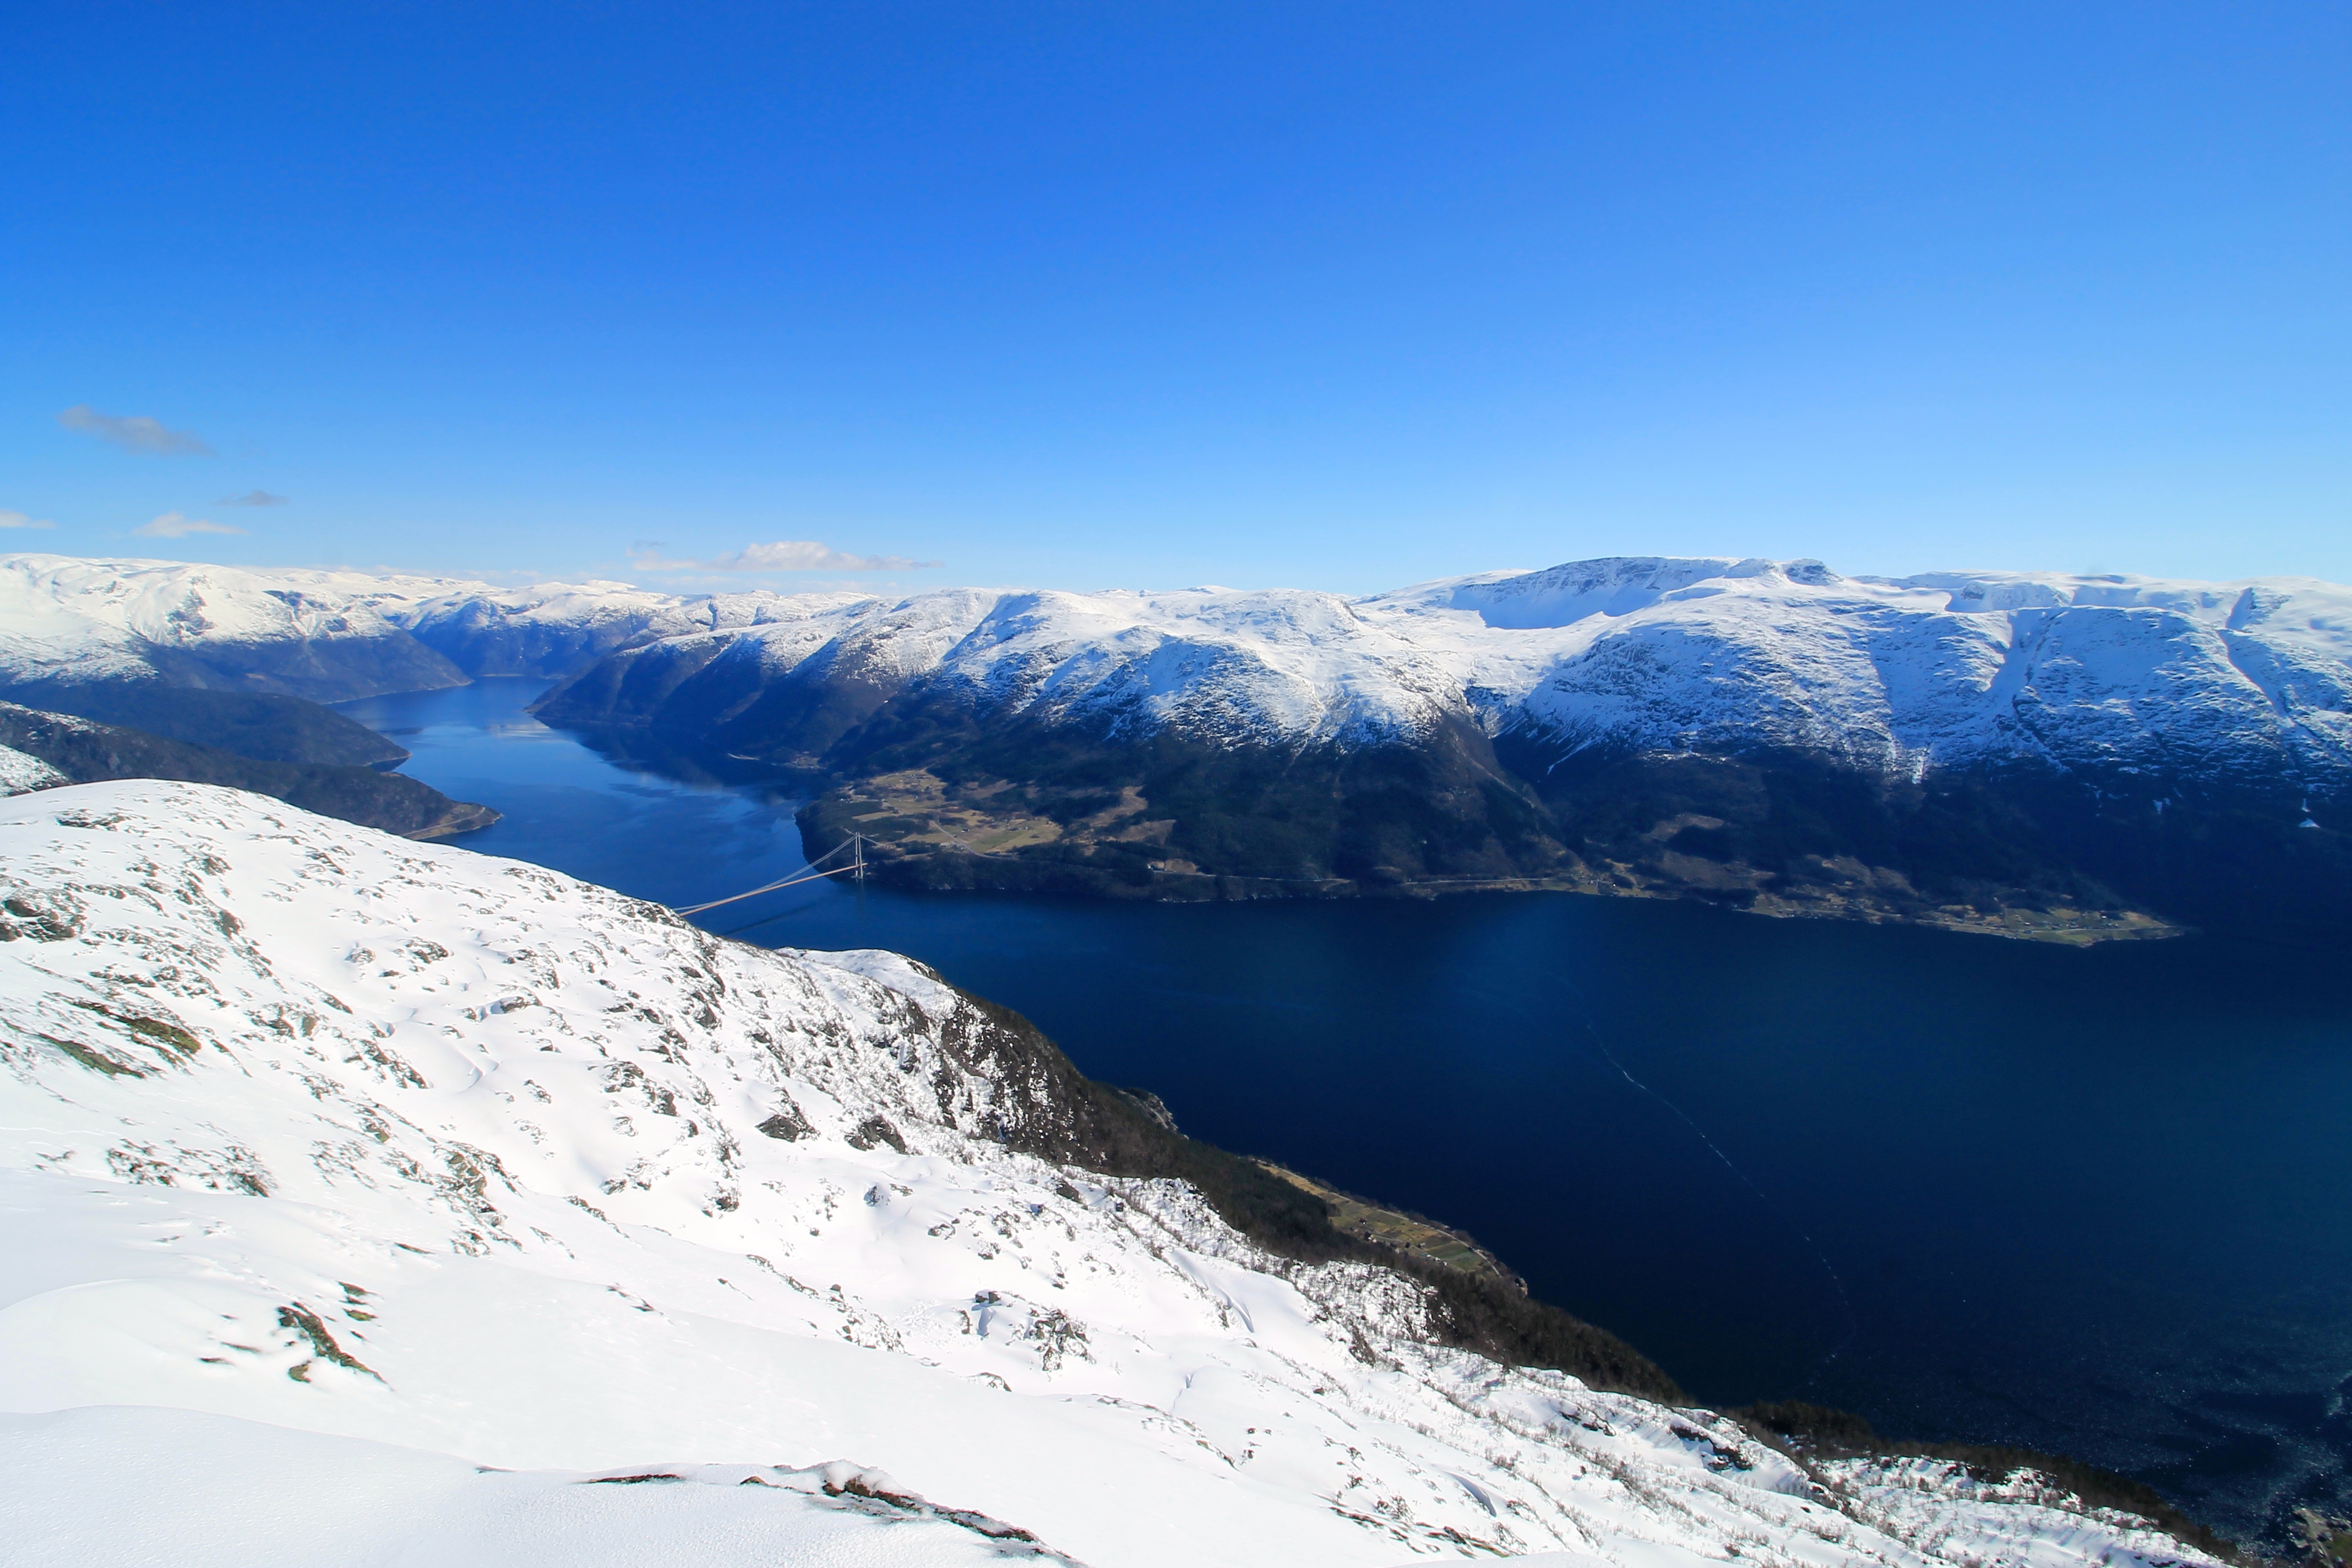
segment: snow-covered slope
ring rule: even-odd
[[[1112,737],[1167,730],[1221,747],[1412,741],[1457,719],[1558,755],[1596,743],[1651,751],[1799,748],[1883,771],[2024,758],[2077,766],[2300,775],[2332,785],[2352,771],[2352,590],[2299,578],[2220,584],[2048,574],[1935,574],[1901,580],[1843,579],[1817,563],[1640,558],[1577,563],[1538,573],[1464,577],[1354,600],[1314,592],[950,593],[834,606],[788,626],[715,631],[620,654],[550,700],[551,715],[703,727],[730,723],[750,743],[770,689],[858,689],[866,711],[903,692],[946,699],[972,712],[1076,725]],[[806,695],[773,707],[781,723],[811,709]]]
[[[842,1464],[793,1469],[749,1465],[636,1467],[619,1473],[510,1471],[398,1447],[180,1410],[113,1406],[0,1419],[0,1533],[12,1568],[320,1568],[345,1563],[420,1568],[696,1568],[786,1563],[797,1568],[958,1568],[1067,1563],[1013,1526],[900,1493],[887,1475]]]
[[[2215,584],[2050,574],[1934,574],[1899,580],[1841,579],[1817,563],[1637,560],[1582,563],[1513,578],[1435,584],[1366,602],[1365,610],[1454,654],[1488,723],[1571,745],[1603,741],[1653,749],[1793,745],[1894,770],[2011,758],[2202,773],[2293,768],[2339,777],[2352,761],[2352,590],[2302,579]],[[1506,651],[1491,635],[1499,628],[1518,634]]]
[[[786,595],[763,592],[686,597],[603,581],[506,588],[469,580],[307,569],[244,569],[167,562],[0,555],[0,681],[25,684],[152,679],[289,694],[323,701],[457,684],[473,675],[559,676],[575,672],[606,653],[667,637],[756,625],[868,599],[855,594]]]
[[[21,685],[147,679],[289,694],[323,701],[459,684],[473,674],[561,676],[617,648],[699,629],[757,624],[790,597],[764,593],[686,598],[608,582],[505,588],[463,579],[392,576],[334,570],[235,568],[142,560],[84,560],[42,555],[0,556],[0,680]],[[825,603],[856,595],[815,595]]]
[[[11,747],[0,745],[0,795],[14,795],[68,783],[67,776],[47,762]]]
[[[554,678],[573,674],[607,654],[666,638],[795,620],[831,609],[874,603],[870,596],[848,592],[786,595],[765,591],[681,598],[606,581],[504,589],[479,584],[453,584],[439,594],[405,603],[379,605],[388,618],[472,675]]]
[[[342,585],[293,581],[233,568],[146,561],[83,560],[45,555],[0,556],[0,681],[21,688],[163,679],[170,684],[274,692],[324,700],[382,692],[462,684],[463,675]]]
[[[1009,1152],[1004,1139],[1055,1110],[990,1014],[891,953],[768,952],[718,940],[658,910],[532,867],[394,839],[222,789],[142,783],[75,786],[0,803],[0,1525],[16,1562],[659,1562],[963,1563],[1043,1547],[1098,1567],[1397,1563],[1414,1556],[1567,1551],[1575,1563],[1663,1568],[1742,1554],[1781,1564],[2206,1562],[2127,1518],[2038,1514],[1957,1487],[1917,1531],[1899,1509],[1862,1523],[1869,1476],[1825,1489],[1730,1424],[1430,1345],[1421,1288],[1364,1264],[1297,1265],[1256,1249],[1181,1184],[1105,1178]]]

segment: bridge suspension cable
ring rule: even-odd
[[[863,835],[852,834],[846,841],[788,877],[734,895],[689,906],[675,908],[673,912],[682,916],[690,916],[756,896],[804,883],[846,874],[862,882],[866,869],[862,852]],[[822,871],[815,868],[846,851],[852,856],[849,863]]]

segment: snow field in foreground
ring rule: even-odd
[[[1868,1522],[1826,1505],[1800,1468],[1729,1424],[1430,1345],[1419,1291],[1380,1269],[1291,1264],[1251,1247],[1180,1184],[1112,1180],[1010,1152],[994,1134],[1024,1108],[1022,1062],[976,1048],[986,1016],[926,971],[889,953],[772,953],[714,939],[657,909],[530,867],[392,837],[206,785],[84,784],[0,804],[0,1405],[15,1463],[0,1472],[7,1539],[56,1563],[194,1562],[191,1536],[242,1563],[461,1562],[449,1540],[575,1542],[563,1562],[660,1562],[698,1542],[697,1562],[961,1563],[1028,1547],[931,1514],[900,1519],[687,1480],[603,1486],[579,1474],[700,1466],[878,1466],[937,1507],[1004,1521],[1093,1568],[1326,1563],[1552,1552],[1642,1568],[1739,1558],[1785,1568],[2032,1560],[2037,1568],[2206,1560],[2141,1527],[1946,1487],[1931,1518],[1908,1500]],[[341,1516],[394,1519],[404,1556]]]
[[[813,1477],[748,1480],[744,1468],[640,1481],[569,1473],[496,1471],[420,1451],[180,1410],[102,1406],[43,1415],[0,1415],[0,1470],[20,1481],[0,1493],[0,1534],[16,1568],[64,1568],[93,1563],[125,1568],[295,1568],[360,1563],[388,1568],[684,1568],[752,1563],[844,1568],[921,1564],[946,1568],[1058,1561],[1018,1542],[998,1542],[952,1521],[853,1496],[825,1497]]]

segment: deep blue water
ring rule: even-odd
[[[2352,1500],[2352,987],[2326,956],[2202,938],[2078,951],[1925,931],[1765,920],[1684,904],[1540,894],[1350,903],[1164,906],[977,895],[907,895],[818,883],[712,911],[708,925],[767,945],[895,947],[1035,1019],[1093,1076],[1160,1091],[1188,1131],[1467,1227],[1526,1275],[1538,1293],[1626,1336],[1711,1405],[1796,1395],[1861,1411],[1891,1434],[2015,1443],[2069,1453],[2147,1479],[2229,1533],[2272,1528],[2294,1503]],[[688,784],[601,754],[525,715],[536,683],[493,682],[346,706],[416,752],[405,772],[508,816],[462,846],[531,860],[674,905],[739,892],[802,865],[790,802],[753,789]]]

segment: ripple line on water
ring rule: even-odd
[[[1832,1287],[1843,1319],[1843,1332],[1799,1385],[1800,1392],[1815,1386],[1832,1363],[1859,1338],[1860,1321],[1843,1279],[1811,1231],[1772,1196],[1719,1145],[1703,1126],[1676,1102],[1633,1073],[1604,1040],[1590,997],[1572,981],[1561,982],[1576,1001],[1581,1017],[1580,1027],[1593,1052],[1626,1084],[1651,1099],[1682,1122],[1715,1159],[1773,1215],[1797,1236]],[[1521,1004],[1503,1002],[1504,1006],[1533,1023],[1536,1016]]]

